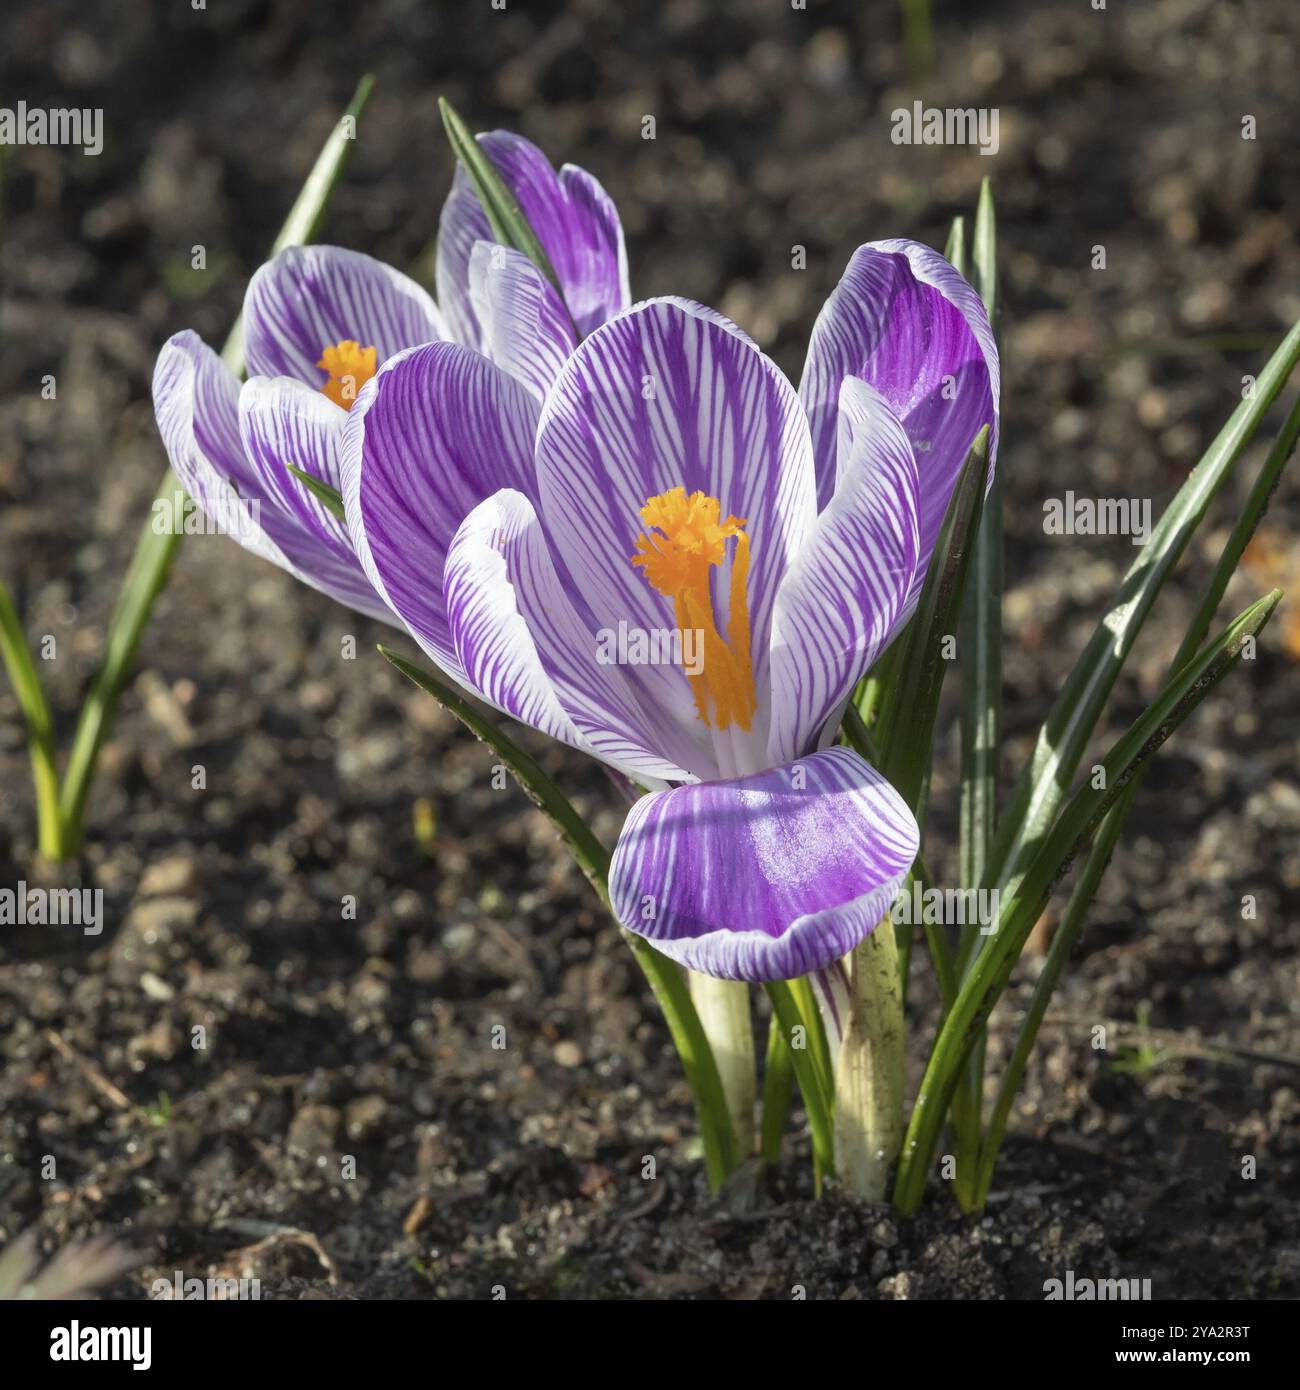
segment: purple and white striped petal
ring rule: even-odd
[[[559,170],[559,182],[569,203],[564,249],[552,257],[571,313],[582,337],[631,305],[627,256],[622,226],[615,204],[601,184],[591,174],[577,166],[566,164]]]
[[[917,582],[922,584],[952,491],[970,445],[982,426],[990,425],[990,482],[996,454],[1000,384],[998,355],[983,305],[974,290],[938,252],[909,240],[886,240],[859,247],[815,323],[799,393],[809,417],[817,463],[819,502],[824,507],[834,489],[837,418],[841,382],[847,377],[859,377],[874,387],[904,424],[917,458],[921,485],[921,561]]]
[[[581,337],[629,305],[626,253],[621,225],[614,205],[598,182],[584,171],[567,165],[558,176],[542,151],[523,137],[501,130],[478,135],[478,141],[515,197],[552,263],[566,304]],[[475,242],[493,239],[488,221],[463,170],[458,166],[440,219],[437,260],[437,291],[453,339],[476,349],[482,346],[482,327],[469,293],[469,266]]]
[[[679,486],[720,500],[722,514],[744,518],[750,543],[748,598],[755,680],[761,698],[765,688],[769,630],[777,585],[810,533],[815,517],[814,482],[806,420],[792,387],[771,361],[721,316],[683,299],[646,301],[601,327],[577,347],[546,399],[537,436],[537,474],[543,519],[559,566],[573,581],[597,628],[661,631],[677,628],[672,600],[653,590],[630,561],[644,527],[639,514],[648,500]],[[715,776],[728,762],[697,718],[688,680],[678,666],[643,666],[628,669],[649,707],[662,709],[699,741],[700,754],[688,766],[700,776]],[[714,613],[728,614],[731,555],[711,572]]]
[[[218,528],[250,551],[355,610],[392,622],[393,617],[367,580],[343,535],[331,537],[309,521],[272,483],[280,454],[301,458],[311,472],[310,460],[332,447],[325,439],[303,435],[298,418],[264,397],[252,382],[260,403],[256,426],[248,430],[238,379],[196,335],[185,331],[165,343],[154,370],[154,403],[159,429],[173,469],[193,500]],[[341,419],[344,413],[320,396],[321,404]],[[246,456],[245,440],[255,452]],[[290,386],[286,381],[262,386]]]
[[[239,429],[239,379],[197,335],[188,330],[174,335],[161,349],[155,366],[152,388],[156,421],[171,466],[190,498],[214,521],[237,512],[245,518],[234,537],[248,550],[288,570],[294,566],[266,529],[262,515],[260,484],[244,456]],[[257,502],[256,510],[242,505]]]
[[[815,748],[824,725],[840,708],[902,622],[919,561],[917,464],[903,426],[877,392],[857,378],[846,378],[841,391],[838,484],[813,533],[778,589],[772,629],[772,700],[768,755],[774,766]]]
[[[285,248],[257,271],[250,282],[243,307],[249,375],[288,376],[317,388],[328,378],[318,365],[324,349],[347,339],[375,349],[378,364],[404,349],[447,337],[441,315],[427,292],[408,276],[362,253],[332,246],[314,245]]]
[[[572,325],[564,306],[549,281],[524,254],[488,241],[479,241],[473,249],[469,268],[471,300],[483,334],[482,351],[489,359],[526,386],[540,405],[576,342]]]
[[[345,524],[325,507],[288,470],[291,465],[338,489],[339,483],[338,453],[347,413],[315,389],[287,378],[254,377],[245,383],[239,397],[240,432],[248,461],[256,475],[263,506],[275,510],[274,530],[285,553],[301,577],[349,607],[394,624],[397,620],[372,586],[354,552]]]
[[[340,456],[341,489],[353,547],[371,581],[431,658],[455,679],[463,679],[443,600],[443,574],[447,551],[462,521],[483,499],[508,486],[534,497],[532,451],[538,409],[524,387],[477,353],[453,343],[441,342],[412,349],[390,360],[366,383],[347,416]]]
[[[618,668],[600,663],[597,635],[584,628],[559,580],[533,506],[523,494],[506,488],[478,505],[459,528],[448,554],[444,577],[444,594],[451,634],[466,679],[484,699],[523,722],[600,758],[633,778],[658,782],[689,780],[689,773],[649,750],[642,711]]]
[[[914,818],[898,793],[851,749],[832,748],[786,765],[729,782],[708,782],[644,796],[631,810],[613,857],[610,878],[611,905],[618,920],[684,966],[719,978],[766,981],[794,978],[819,969],[852,950],[884,917],[915,855],[920,837]]]

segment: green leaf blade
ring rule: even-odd
[[[73,855],[80,846],[87,800],[101,750],[113,720],[120,694],[132,671],[142,634],[158,597],[166,585],[182,539],[181,533],[159,533],[147,522],[141,533],[109,624],[103,659],[81,708],[59,795],[59,810],[63,828],[63,856]],[[330,135],[276,239],[272,252],[317,235],[333,192],[344,171],[354,143],[349,134],[368,101],[374,81],[368,75],[361,80],[344,117]],[[241,314],[222,349],[222,359],[238,376],[244,372],[244,343]],[[170,504],[174,495],[184,490],[169,468],[154,495]]]
[[[285,465],[290,474],[297,478],[312,495],[333,515],[341,521],[346,521],[343,499],[339,491],[315,476],[293,465]]]
[[[550,259],[517,200],[463,119],[445,98],[439,98],[439,108],[449,141],[482,207],[497,241],[524,254],[546,277],[563,300],[561,285]]]
[[[895,1205],[906,1214],[919,1206],[948,1109],[984,1023],[1009,979],[1022,947],[1058,879],[1066,872],[1073,857],[1123,793],[1125,786],[1241,658],[1248,639],[1256,636],[1271,616],[1282,594],[1275,590],[1244,611],[1206,651],[1178,671],[1158,697],[1111,749],[1102,763],[1105,773],[1101,788],[1089,783],[1076,792],[1024,869],[1011,882],[1002,897],[997,927],[988,947],[977,956],[935,1041],[910,1121],[894,1195]]]
[[[981,516],[987,478],[988,430],[986,426],[973,441],[952,496],[913,619],[901,640],[908,644],[897,666],[898,678],[887,695],[876,740],[882,750],[881,770],[915,812],[931,759],[934,729],[946,663],[942,655],[943,639],[952,633]]]
[[[1051,944],[1001,1082],[980,1151],[974,1200],[979,1207],[987,1200],[998,1155],[1014,1101],[1054,989],[1082,931],[1090,906],[1123,830],[1145,775],[1145,769],[1135,774],[1100,826]],[[1298,397],[1274,443],[1220,557],[1210,583],[1172,663],[1171,671],[1175,673],[1195,656],[1208,631],[1214,615],[1241,558],[1264,513],[1283,470],[1295,450],[1300,434],[1300,401]]]
[[[1298,321],[1260,374],[1251,396],[1242,401],[1163,513],[1053,705],[1031,758],[1001,819],[1000,831],[991,856],[990,873],[1001,887],[1022,871],[1033,846],[1046,832],[1069,787],[1110,692],[1165,581],[1203,519],[1212,500],[1300,359],[1300,325]]]

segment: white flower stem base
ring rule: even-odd
[[[836,1173],[843,1188],[862,1201],[876,1203],[887,1199],[890,1172],[900,1150],[903,1130],[904,1016],[894,927],[888,915],[855,950],[850,963],[851,997],[836,1068],[836,1101],[834,1131]]]
[[[691,997],[714,1055],[736,1138],[738,1159],[742,1162],[753,1154],[755,1141],[754,1118],[756,1095],[756,1060],[748,983],[722,980],[694,972],[688,972]]]

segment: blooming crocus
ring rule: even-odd
[[[828,745],[854,687],[913,607],[953,484],[978,429],[996,426],[997,360],[984,311],[970,288],[938,254],[908,242],[863,246],[817,322],[800,392],[737,326],[686,299],[652,299],[608,320],[570,349],[542,399],[481,354],[447,341],[415,348],[387,362],[364,388],[345,425],[341,464],[347,526],[368,576],[436,665],[501,710],[606,762],[651,791],[633,805],[613,857],[609,889],[617,918],[687,967],[722,978],[772,980],[812,973],[851,950],[883,916],[918,848],[916,820],[895,790],[854,751]],[[702,663],[609,663],[609,633],[675,637],[699,642]],[[485,499],[466,512],[460,499],[475,492]]]
[[[155,367],[153,393],[158,426],[173,469],[197,505],[214,521],[238,520],[231,533],[243,546],[352,608],[392,622],[394,617],[361,570],[345,526],[288,469],[295,468],[338,490],[338,447],[344,423],[363,386],[394,353],[422,344],[451,338],[486,355],[540,399],[578,335],[629,304],[622,226],[611,201],[590,174],[568,165],[557,174],[535,145],[509,132],[493,132],[479,138],[531,220],[557,272],[569,308],[523,256],[492,243],[486,217],[460,169],[441,216],[436,277],[444,310],[411,278],[358,252],[327,246],[285,248],[253,276],[243,305],[249,380],[244,384],[194,332],[179,332],[164,345]],[[466,512],[486,494],[461,490],[457,500]]]

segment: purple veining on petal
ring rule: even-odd
[[[643,781],[688,780],[689,773],[650,751],[640,703],[619,668],[598,662],[596,634],[584,629],[558,577],[532,504],[520,492],[504,489],[478,505],[459,528],[445,562],[444,593],[450,631],[466,679],[486,700],[527,724],[583,750]]]
[[[542,151],[525,138],[505,130],[479,134],[479,142],[516,198],[555,270],[568,311],[582,337],[629,305],[626,255],[621,225],[612,201],[591,174],[567,165],[558,175]],[[475,242],[494,240],[486,217],[463,170],[458,166],[441,216],[438,236],[437,291],[452,338],[468,346],[482,348],[484,332],[469,292],[469,268]]]
[[[319,388],[328,377],[317,365],[324,349],[347,339],[375,349],[377,365],[403,349],[446,337],[446,327],[432,299],[424,289],[402,273],[362,253],[332,246],[313,245],[285,248],[256,272],[249,284],[244,306],[247,362],[250,375],[286,376]]]
[[[896,791],[851,749],[834,748],[755,775],[727,782],[708,782],[648,795],[634,805],[614,853],[610,878],[611,901],[617,920],[681,964],[717,977],[761,981],[793,978],[818,970],[852,950],[882,920],[915,855],[920,837],[913,816]]]
[[[774,365],[719,315],[683,300],[658,300],[639,305],[596,331],[573,353],[547,399],[538,432],[537,469],[543,519],[557,558],[598,627],[614,630],[622,623],[643,631],[676,629],[673,601],[653,589],[630,562],[643,526],[639,513],[649,499],[679,486],[720,500],[723,513],[746,519],[750,546],[748,601],[755,680],[761,698],[766,686],[768,636],[776,587],[814,522],[813,476],[806,423],[792,388]],[[718,776],[717,742],[697,719],[689,683],[679,667],[646,666],[631,671],[648,708],[662,711],[666,722],[658,747],[675,761],[703,776]],[[727,615],[731,557],[711,574],[714,613]]]
[[[864,382],[848,377],[842,386],[839,485],[778,591],[772,630],[772,708],[768,758],[775,766],[816,747],[822,729],[890,640],[903,618],[919,560],[917,463],[901,423],[878,394]]]
[[[455,679],[462,679],[443,600],[442,577],[448,549],[461,521],[485,498],[506,486],[535,497],[532,455],[537,406],[523,386],[478,354],[451,342],[439,342],[410,350],[388,361],[364,387],[348,415],[340,455],[341,489],[353,546],[368,576],[427,653]]]
[[[998,357],[985,311],[973,289],[939,253],[914,242],[897,240],[866,244],[857,250],[815,324],[799,394],[809,415],[818,472],[819,503],[825,506],[834,487],[839,388],[846,376],[858,376],[874,387],[904,424],[916,454],[921,483],[921,562],[917,585],[922,582],[956,480],[971,442],[984,424],[991,426],[990,481],[996,456],[999,384]]]

